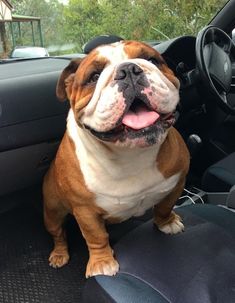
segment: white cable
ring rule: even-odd
[[[184,191],[199,198],[201,201],[203,205],[205,203],[201,196],[188,190],[184,188]]]
[[[191,200],[192,204],[195,204],[195,202],[190,196],[186,195],[182,196],[179,198],[179,200],[185,198],[189,198],[187,199]]]

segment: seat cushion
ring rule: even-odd
[[[177,213],[182,216],[185,226],[185,232],[175,235],[165,235],[156,228],[151,220],[134,229],[125,236],[115,245],[114,250],[120,265],[120,271],[115,277],[97,276],[89,279],[86,284],[83,298],[83,302],[126,302],[130,303],[151,302],[184,302],[205,303],[224,302],[229,303],[235,302],[235,213],[221,207],[209,205],[194,205],[177,208]]]
[[[228,192],[233,185],[235,185],[235,153],[230,154],[230,155],[218,162],[209,167],[204,174],[202,181],[202,189],[209,192]]]

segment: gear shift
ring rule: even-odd
[[[188,138],[187,142],[187,146],[189,150],[191,157],[192,159],[194,155],[198,152],[202,145],[202,141],[200,137],[196,134],[191,134]]]

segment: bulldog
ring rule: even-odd
[[[189,154],[182,138],[173,126],[175,119],[174,114],[179,98],[179,82],[158,52],[146,44],[133,41],[121,41],[113,44],[99,46],[83,59],[74,60],[64,69],[57,83],[57,95],[60,100],[70,100],[71,109],[68,114],[66,131],[58,150],[57,154],[44,179],[43,189],[44,199],[44,214],[45,226],[54,239],[54,247],[49,257],[49,264],[56,268],[61,267],[69,261],[69,255],[63,223],[68,212],[74,216],[86,241],[89,252],[89,259],[86,270],[86,277],[102,274],[107,275],[115,275],[119,269],[119,265],[110,246],[105,226],[106,222],[120,222],[134,216],[143,215],[147,209],[153,208],[154,222],[161,231],[167,234],[175,234],[184,230],[184,226],[180,217],[172,210],[183,189],[189,165]]]

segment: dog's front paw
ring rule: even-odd
[[[166,234],[176,234],[181,232],[184,231],[184,226],[180,217],[181,216],[179,216],[172,212],[173,217],[168,222],[164,223],[163,222],[159,225],[160,224],[157,224],[160,231],[161,231]]]
[[[89,261],[87,265],[86,272],[86,278],[87,278],[98,275],[102,275],[113,276],[117,273],[119,269],[119,265],[117,261],[112,257],[107,257],[103,259],[98,259],[94,257],[90,257]]]
[[[60,252],[52,251],[49,258],[49,265],[54,268],[59,268],[63,266],[68,263],[69,259],[69,254],[66,252]]]

